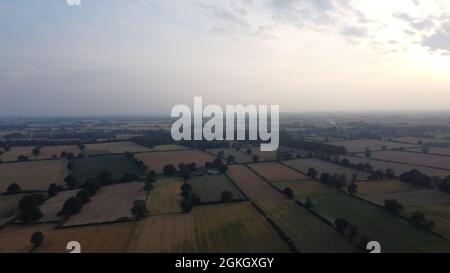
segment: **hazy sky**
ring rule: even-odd
[[[387,110],[450,110],[450,1],[416,0],[344,0],[340,1],[314,0],[192,0],[81,0],[82,6],[68,6],[65,0],[0,0],[0,115],[47,115],[134,114],[169,113],[174,104],[192,104],[194,95],[203,96],[205,103],[226,104],[279,104],[282,111]]]

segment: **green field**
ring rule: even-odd
[[[313,253],[336,253],[359,252],[359,249],[342,236],[337,233],[333,228],[322,221],[306,210],[290,200],[265,200],[256,202],[256,203],[287,235],[294,243],[300,252]]]
[[[303,199],[309,196],[313,203],[313,210],[333,222],[339,218],[343,218],[358,227],[360,233],[368,237],[381,243],[383,252],[450,252],[450,243],[438,237],[427,231],[418,229],[403,220],[388,213],[384,210],[376,206],[345,194],[318,182],[308,181],[291,181],[287,182],[278,182],[273,184],[282,189],[287,186],[292,188],[296,197]]]
[[[145,173],[136,167],[135,164],[124,155],[107,155],[105,156],[98,156],[94,157],[78,158],[73,161],[74,169],[70,172],[80,181],[84,181],[90,178],[96,178],[98,174],[105,170],[111,172],[113,179],[120,179],[123,174],[127,173],[131,174],[135,174],[142,177]]]
[[[191,212],[194,217],[196,242],[198,252],[221,253],[279,253],[290,252],[287,245],[264,218],[248,202],[221,204],[195,207]]]
[[[188,181],[191,185],[193,189],[193,192],[199,195],[201,203],[216,202],[220,201],[221,192],[228,191],[232,193],[235,200],[243,200],[244,198],[237,187],[224,175],[209,175],[207,176],[196,176]]]
[[[15,217],[18,216],[19,211],[19,207],[18,205],[19,201],[23,198],[24,194],[17,194],[13,195],[0,195],[0,226],[4,224]]]

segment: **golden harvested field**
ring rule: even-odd
[[[357,180],[361,181],[362,180],[366,180],[369,175],[368,173],[349,168],[329,162],[313,158],[303,158],[301,159],[296,159],[284,161],[282,163],[293,168],[305,174],[308,172],[309,168],[314,168],[318,172],[317,179],[319,179],[321,173],[338,174],[345,174],[348,181],[352,178],[353,174],[357,174]]]
[[[251,164],[247,165],[253,170],[266,179],[272,182],[273,181],[295,180],[304,179],[308,179],[308,177],[299,172],[292,169],[277,162],[265,162],[263,163],[259,163]]]
[[[280,237],[269,224],[248,202],[244,203],[238,203],[203,206],[195,207],[192,211],[195,224],[195,231],[197,246],[199,252],[215,252],[246,253],[250,252],[253,253],[258,252],[262,253],[283,252],[289,252],[287,245],[282,241]]]
[[[62,210],[64,204],[66,200],[73,196],[75,196],[79,190],[69,190],[65,191],[62,191],[58,193],[53,197],[52,197],[45,201],[45,203],[40,206],[40,209],[43,215],[43,217],[39,219],[39,222],[43,222],[60,221],[61,217],[57,216],[57,213]]]
[[[12,195],[0,195],[0,226],[6,223],[10,220],[11,220],[19,214],[19,208],[18,204],[21,199],[26,195],[23,194],[16,194]]]
[[[217,155],[219,151],[224,151],[223,161],[224,160],[225,162],[227,158],[230,154],[231,155],[234,157],[234,161],[237,163],[248,163],[253,162],[253,160],[252,156],[242,152],[235,150],[237,149],[232,148],[220,149],[222,148],[218,148],[216,149],[210,149],[206,150],[206,151],[215,155]]]
[[[9,225],[2,229],[0,229],[0,253],[25,253],[32,252],[33,248],[30,242],[31,236],[35,231],[39,231],[43,232],[45,237],[43,245],[41,247],[46,247],[50,244],[48,240],[53,232],[54,225],[50,224],[38,224],[34,225]],[[63,248],[60,252],[66,249],[65,248],[66,241]]]
[[[445,203],[450,202],[450,195],[445,193],[441,191],[429,189],[421,189],[417,190],[404,192],[386,193],[372,194],[368,194],[364,195],[364,198],[378,204],[384,204],[384,200],[389,199],[395,199],[403,205],[405,206],[426,205]]]
[[[422,173],[426,174],[429,176],[438,176],[443,177],[450,176],[450,171],[433,168],[420,166],[416,166],[403,163],[389,162],[364,158],[362,157],[345,157],[355,164],[362,163],[368,163],[376,170],[380,170],[384,171],[387,169],[392,169],[395,175],[400,175],[413,169],[417,169]]]
[[[439,204],[420,206],[412,206],[407,208],[410,212],[417,210],[426,213],[426,218],[435,222],[435,227],[434,225],[433,230],[450,240],[450,203],[442,203],[444,204]]]
[[[0,164],[0,192],[4,192],[11,183],[15,183],[19,184],[22,190],[44,190],[46,191],[51,183],[55,183],[61,185],[64,183],[64,178],[67,172],[67,160],[43,160],[41,161],[32,161],[24,162],[4,163]]]
[[[233,165],[229,167],[227,173],[229,177],[233,180],[249,199],[253,200],[266,199],[281,199],[285,197],[280,193],[274,189],[265,181],[257,175],[247,167],[242,165]]]
[[[357,182],[358,189],[357,187],[357,193],[361,195],[370,194],[392,193],[412,191],[421,189],[420,187],[407,183],[402,182],[398,180],[384,180],[380,181]]]
[[[446,156],[433,155],[429,154],[417,153],[406,152],[396,151],[383,151],[379,152],[372,153],[372,158],[381,160],[406,163],[413,165],[420,165],[430,167],[442,168],[445,169],[450,170],[450,157]]]
[[[5,152],[1,155],[0,154],[0,158],[3,162],[10,161],[17,161],[19,156],[22,155],[28,156],[30,159],[34,159],[35,158],[32,153],[32,151],[34,147],[30,146],[25,146],[21,147],[12,147],[9,151]]]
[[[387,150],[393,149],[397,149],[401,147],[406,148],[417,146],[418,145],[400,143],[380,140],[372,139],[360,139],[358,140],[352,140],[344,141],[330,142],[329,144],[345,147],[349,153],[364,152],[366,148],[368,148],[373,151],[382,150],[384,145]]]
[[[207,153],[197,150],[183,150],[179,151],[159,152],[155,152],[141,153],[135,154],[135,158],[142,160],[149,169],[154,171],[159,174],[163,173],[163,169],[165,165],[170,164],[174,164],[175,167],[177,167],[179,163],[188,163],[195,162],[199,166],[203,166],[207,162],[212,162],[215,158],[215,157]]]
[[[109,142],[105,143],[87,144],[86,146],[86,150],[88,154],[95,154],[98,152],[102,154],[104,154],[106,150],[110,153],[124,153],[128,151],[129,152],[138,152],[149,151],[152,149],[137,144],[133,142],[126,141],[124,142]]]
[[[159,178],[155,184],[154,182],[154,188],[149,194],[146,201],[147,207],[151,215],[155,215],[171,213],[177,213],[181,212],[180,201],[181,203],[181,188],[183,181],[181,178],[170,177],[166,178]]]
[[[192,213],[184,214],[164,215],[148,217],[138,222],[137,225],[134,238],[131,241],[131,246],[129,252],[146,252],[169,253],[197,252],[195,233],[196,226],[194,224],[194,219]]]
[[[358,252],[358,249],[342,236],[337,233],[333,228],[326,224],[309,212],[296,204],[290,200],[265,200],[256,203],[286,234],[294,243],[300,252],[311,253],[335,253]]]
[[[54,225],[49,224],[25,225],[12,225],[0,230],[0,252],[16,252],[25,253],[33,251],[30,241],[31,235],[36,231],[40,231],[44,233],[44,244],[34,251],[48,253],[67,253],[66,246],[67,242],[75,240],[81,243],[81,251],[85,253],[111,253],[134,252],[196,252],[193,219],[192,214],[180,214],[178,215],[170,215],[150,217],[145,218],[137,222],[132,222],[69,228],[53,229]]]
[[[74,145],[61,145],[59,146],[45,146],[41,148],[39,157],[37,158],[42,159],[51,158],[55,157],[59,158],[62,151],[63,152],[64,151],[68,153],[73,153],[75,157],[79,155],[77,154],[81,153],[81,151],[78,146]]]
[[[221,193],[225,191],[231,192],[234,200],[241,200],[245,199],[237,187],[231,182],[229,178],[224,175],[207,175],[203,176],[195,176],[188,180],[189,184],[191,184],[194,193],[198,194],[200,198],[200,203],[217,202],[221,202]]]
[[[144,185],[143,183],[137,182],[132,182],[128,183],[119,184],[101,187],[95,196],[91,197],[90,201],[86,204],[83,207],[79,213],[71,216],[68,220],[65,221],[64,226],[68,226],[81,225],[95,223],[104,223],[132,217],[131,210],[134,200],[145,200],[146,196],[146,192],[142,190]]]

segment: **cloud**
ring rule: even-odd
[[[350,26],[342,29],[340,32],[341,35],[352,38],[360,38],[367,37],[367,28],[356,27],[354,26]]]
[[[422,45],[429,48],[432,51],[442,51],[446,54],[450,53],[450,22],[448,22],[443,24],[432,34],[424,37],[422,41]]]

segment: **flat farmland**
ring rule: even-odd
[[[0,253],[27,253],[32,252],[33,248],[30,242],[31,236],[35,231],[39,231],[43,232],[45,237],[43,245],[40,247],[45,247],[49,245],[49,238],[53,232],[54,225],[50,224],[37,224],[33,225],[9,225],[2,229],[0,229]],[[66,241],[63,248],[60,250],[66,252],[65,247],[68,241]]]
[[[139,252],[174,253],[197,252],[194,219],[192,213],[184,214],[164,215],[148,217],[138,222],[136,227],[135,234],[130,247],[129,252]]]
[[[229,167],[227,173],[229,176],[237,185],[244,193],[246,196],[252,200],[267,199],[281,199],[285,197],[280,193],[274,189],[266,182],[247,167],[242,165],[233,165]]]
[[[450,170],[450,157],[420,153],[416,153],[396,151],[381,151],[373,153],[371,157],[374,159],[397,162],[405,163],[413,165],[419,165],[429,167],[433,167],[445,169]]]
[[[16,194],[12,195],[0,195],[0,226],[6,223],[11,220],[15,217],[19,215],[19,208],[18,204],[21,199],[26,195],[23,194]]]
[[[364,172],[349,168],[329,162],[313,158],[305,158],[301,159],[296,159],[285,161],[282,163],[301,172],[305,174],[308,172],[309,168],[314,168],[318,173],[317,178],[320,178],[320,173],[339,174],[345,174],[348,181],[352,178],[353,174],[357,174],[357,180],[367,180],[369,174]]]
[[[173,144],[168,144],[166,145],[156,145],[150,150],[155,151],[169,151],[182,150],[186,150],[191,148],[189,148],[181,145]]]
[[[333,228],[326,224],[306,210],[302,208],[290,200],[266,200],[256,203],[286,234],[294,243],[301,253],[336,253],[359,252],[359,250],[346,239],[337,233]]]
[[[397,176],[409,171],[413,169],[417,169],[422,173],[426,174],[430,176],[438,176],[443,177],[450,176],[450,171],[433,168],[420,166],[415,166],[408,164],[403,163],[389,162],[358,157],[345,157],[351,162],[355,164],[362,163],[369,163],[375,170],[379,170],[386,171],[386,169],[392,169]]]
[[[103,155],[103,151],[107,151],[110,153],[124,153],[128,151],[129,152],[142,152],[151,150],[152,149],[137,144],[133,142],[129,141],[126,141],[122,142],[109,142],[103,143],[87,144],[86,147],[86,151],[90,154],[95,154],[97,150],[102,152]]]
[[[442,139],[428,138],[410,137],[403,137],[399,138],[396,138],[392,140],[408,143],[410,144],[414,144],[418,145],[419,141],[420,141],[424,144],[430,143],[434,143],[438,142],[439,143],[444,143],[449,141],[447,141]]]
[[[434,231],[440,234],[450,240],[450,203],[445,203],[441,204],[428,205],[418,206],[412,206],[407,208],[411,212],[417,210],[426,213],[426,218],[435,222],[435,226],[433,228]]]
[[[45,160],[41,161],[32,161],[24,162],[4,163],[0,164],[0,192],[4,192],[11,183],[18,183],[23,191],[38,190],[47,190],[51,183],[62,185],[65,176],[67,172],[66,168],[67,164],[67,160]]]
[[[427,205],[435,204],[446,203],[450,202],[450,195],[441,191],[430,189],[418,189],[418,190],[402,192],[387,193],[383,193],[365,194],[364,198],[378,204],[384,204],[384,200],[389,199],[395,199],[399,202],[404,206]]]
[[[62,191],[56,194],[55,196],[48,199],[40,206],[40,209],[43,215],[43,217],[39,219],[39,222],[56,222],[61,220],[61,217],[57,216],[57,213],[62,210],[64,204],[66,200],[73,196],[75,196],[79,190],[69,190],[65,191]]]
[[[100,156],[80,158],[75,159],[73,162],[74,167],[70,174],[74,175],[81,183],[87,179],[92,178],[96,178],[98,174],[105,170],[111,172],[113,179],[120,179],[124,173],[135,174],[138,176],[142,176],[145,174],[141,170],[136,167],[135,164],[124,155],[103,155],[105,156]]]
[[[251,156],[256,155],[260,157],[259,159],[260,161],[275,160],[277,159],[277,151],[261,151],[259,146],[255,147],[252,147],[252,152]],[[245,150],[244,148],[239,151],[242,153],[246,153],[246,148]]]
[[[183,181],[181,178],[170,177],[166,178],[159,178],[155,184],[154,182],[154,188],[149,194],[146,201],[147,207],[151,215],[155,215],[171,213],[177,213],[181,212],[180,201],[181,203],[181,188]]]
[[[248,203],[233,203],[231,204],[222,204],[196,207],[192,210],[195,226],[195,234],[198,250],[199,252],[216,253],[258,253],[289,252],[290,250],[280,237],[264,218]]]
[[[428,155],[429,154],[442,155],[446,156],[450,156],[450,148],[442,147],[429,147]],[[414,148],[412,149],[408,149],[408,151],[411,151],[418,152],[422,153],[422,148]]]
[[[90,201],[86,203],[78,214],[72,215],[69,219],[65,221],[64,226],[72,226],[96,223],[102,223],[115,221],[119,219],[128,219],[132,218],[131,209],[135,200],[145,200],[146,196],[146,192],[142,190],[144,185],[143,183],[135,182],[131,182],[129,183],[118,184],[114,185],[101,187],[95,196],[91,197]]]
[[[450,252],[450,244],[446,241],[424,230],[415,228],[410,224],[387,212],[383,209],[353,197],[317,182],[313,188],[309,185],[312,190],[308,192],[308,188],[304,187],[302,193],[305,196],[310,196],[313,204],[313,210],[331,221],[342,218],[355,225],[359,228],[359,233],[367,236],[373,240],[379,241],[383,247],[383,252]],[[307,182],[300,182],[300,184]]]
[[[406,192],[413,191],[421,189],[420,187],[407,183],[402,182],[398,180],[384,180],[380,181],[357,182],[358,189],[357,187],[357,193],[361,195],[370,194],[378,194],[389,193]]]
[[[169,215],[149,217],[137,222],[133,222],[99,225],[54,229],[54,225],[50,224],[22,225],[10,225],[0,230],[0,252],[17,253],[42,252],[43,253],[67,253],[66,246],[67,242],[74,240],[80,242],[82,253],[96,253],[171,252],[196,252],[193,219],[192,214],[181,214],[179,215]],[[31,236],[35,231],[39,231],[43,232],[45,237],[44,242],[38,249],[33,250],[30,241]]]
[[[73,153],[75,157],[79,155],[77,154],[81,153],[81,151],[78,146],[74,145],[59,145],[57,146],[45,146],[40,149],[40,154],[38,158],[40,159],[53,158],[59,158],[62,152],[64,151],[68,153]]]
[[[231,155],[234,157],[234,161],[237,163],[248,163],[253,162],[253,160],[252,156],[242,152],[235,150],[237,149],[231,148],[223,149],[217,148],[219,149],[210,149],[206,150],[206,151],[215,155],[217,155],[219,151],[223,151],[224,152],[224,156],[223,158],[225,162],[227,158],[230,154]]]
[[[302,180],[298,181],[286,181],[270,182],[280,190],[282,190],[287,187],[291,188],[294,193],[294,198],[303,201],[308,197],[323,194],[329,191],[328,187],[316,181],[312,180]]]
[[[207,175],[205,176],[195,176],[188,180],[189,184],[191,184],[194,193],[198,194],[200,197],[200,202],[202,203],[217,202],[221,201],[220,197],[222,192],[227,191],[232,192],[234,200],[244,200],[244,197],[236,186],[224,175]],[[178,189],[178,194],[180,194],[180,189]]]
[[[197,150],[183,150],[179,151],[159,152],[155,152],[141,153],[135,154],[135,158],[142,160],[149,169],[154,170],[157,174],[162,174],[164,166],[168,164],[173,164],[177,167],[178,163],[188,163],[195,162],[199,166],[203,166],[207,162],[212,162],[215,158],[215,157],[207,153]]]
[[[5,152],[1,155],[0,154],[0,158],[3,162],[8,161],[17,161],[19,156],[22,155],[27,156],[31,159],[35,158],[32,153],[32,151],[34,147],[30,146],[19,146],[17,147],[12,147],[9,151]]]
[[[384,145],[387,150],[402,148],[400,147],[407,148],[417,146],[417,145],[401,143],[387,141],[372,139],[360,139],[356,140],[350,140],[344,141],[330,142],[329,144],[345,147],[349,153],[365,152],[366,147],[373,151],[382,150]]]
[[[308,179],[308,177],[297,171],[293,170],[290,168],[277,162],[266,162],[262,163],[258,163],[252,164],[247,165],[253,170],[266,179],[272,182],[273,181],[295,180],[304,179]]]

